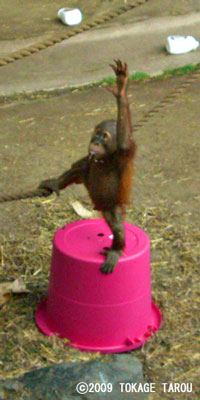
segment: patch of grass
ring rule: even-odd
[[[134,80],[142,80],[149,79],[151,78],[149,74],[142,72],[137,72],[129,77],[131,78],[129,79]]]
[[[191,73],[196,70],[200,68],[200,64],[192,65],[190,64],[186,65],[186,66],[173,69],[171,69],[164,71],[164,73],[159,76],[159,78],[163,78],[167,77],[172,76],[182,75]]]
[[[58,96],[64,94],[69,91],[82,91],[87,90],[93,87],[98,87],[110,85],[111,86],[115,84],[116,78],[109,77],[100,81],[86,85],[62,89],[57,89],[50,91],[41,91],[30,93],[13,94],[12,96],[0,96],[0,106],[3,106],[11,104],[15,102],[23,102],[21,103],[33,101],[39,99],[44,99]],[[200,68],[200,64],[192,65],[189,64],[183,67],[172,69],[167,70],[163,73],[159,75],[152,77],[148,74],[143,72],[137,72],[129,77],[131,81],[135,80],[136,81],[143,81],[149,79],[158,79],[156,78],[162,79],[167,78],[173,76],[177,76],[189,74]]]
[[[144,72],[139,71],[131,75],[130,76],[130,80],[141,81],[148,79],[167,78],[165,77],[175,76],[179,75],[178,76],[191,73],[196,70],[200,68],[200,64],[192,65],[189,64],[185,66],[173,69],[170,69],[165,71],[159,75],[152,77],[148,74]],[[96,83],[87,86],[90,86],[88,87],[97,86],[102,86],[111,85],[115,84],[116,79],[114,78],[108,77]],[[85,85],[82,89],[86,88],[86,86]]]
[[[151,78],[149,74],[142,72],[137,72],[131,75],[130,76],[130,80],[143,80]],[[109,77],[102,80],[103,81],[98,82],[91,86],[104,86],[108,84],[111,85],[115,84],[116,80],[117,79]]]
[[[115,83],[116,79],[111,77],[107,77],[109,78],[106,78],[96,83],[92,84],[92,86],[103,86],[109,84],[109,85],[113,85]]]

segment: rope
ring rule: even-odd
[[[24,58],[38,52],[72,37],[96,27],[115,18],[116,17],[125,13],[151,0],[135,0],[128,4],[124,5],[113,11],[111,11],[101,17],[92,19],[79,27],[70,30],[58,36],[52,37],[51,39],[45,40],[39,43],[21,50],[13,53],[9,56],[3,57],[5,58],[0,59],[0,67]]]
[[[28,198],[39,197],[47,197],[52,194],[51,193],[48,189],[40,189],[36,188],[35,190],[31,190],[26,192],[21,192],[14,194],[9,194],[1,195],[0,198],[0,203],[2,203],[8,201],[20,200]]]
[[[196,70],[192,71],[190,75],[186,76],[186,80],[182,83],[168,95],[163,99],[149,111],[145,113],[141,119],[137,124],[133,126],[133,130],[136,131],[140,128],[141,128],[152,118],[158,113],[166,106],[174,102],[179,95],[187,88],[197,79],[200,77],[200,65]]]

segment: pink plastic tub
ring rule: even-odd
[[[100,271],[100,267],[106,257],[99,253],[105,248],[110,247],[112,242],[112,233],[103,219],[94,220],[85,220],[72,223],[58,230],[55,235],[48,292],[47,298],[39,306],[36,313],[36,322],[41,331],[47,335],[55,334],[63,338],[69,339],[71,345],[82,350],[99,351],[105,353],[129,351],[142,345],[160,326],[162,318],[158,308],[152,303],[151,294],[150,265],[150,244],[148,236],[141,229],[125,222],[126,242],[126,247],[113,273],[106,275]]]

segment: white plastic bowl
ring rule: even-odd
[[[61,8],[58,12],[58,17],[62,22],[64,24],[72,26],[75,25],[80,24],[82,21],[82,14],[80,10],[76,8],[77,9],[65,8]]]
[[[175,35],[173,36],[169,36],[167,39],[166,43],[166,47],[167,51],[171,54],[181,54],[188,53],[188,52],[196,50],[198,48],[199,44],[198,40],[197,40],[192,36],[185,36]]]

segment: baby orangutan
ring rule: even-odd
[[[73,183],[83,183],[86,187],[96,209],[101,211],[113,234],[113,242],[111,248],[103,253],[106,257],[104,262],[101,267],[101,271],[107,274],[113,271],[122,253],[125,246],[125,237],[123,221],[125,213],[125,205],[129,203],[130,194],[133,174],[133,160],[135,153],[136,146],[132,136],[131,118],[127,96],[128,74],[128,66],[120,60],[116,60],[115,63],[110,65],[115,73],[116,77],[116,87],[107,89],[115,96],[117,103],[117,121],[111,120],[106,120],[98,124],[95,128],[91,138],[88,151],[88,155],[73,164],[72,167],[56,179],[44,180],[38,187],[47,189],[51,192],[55,191],[56,193]]]

